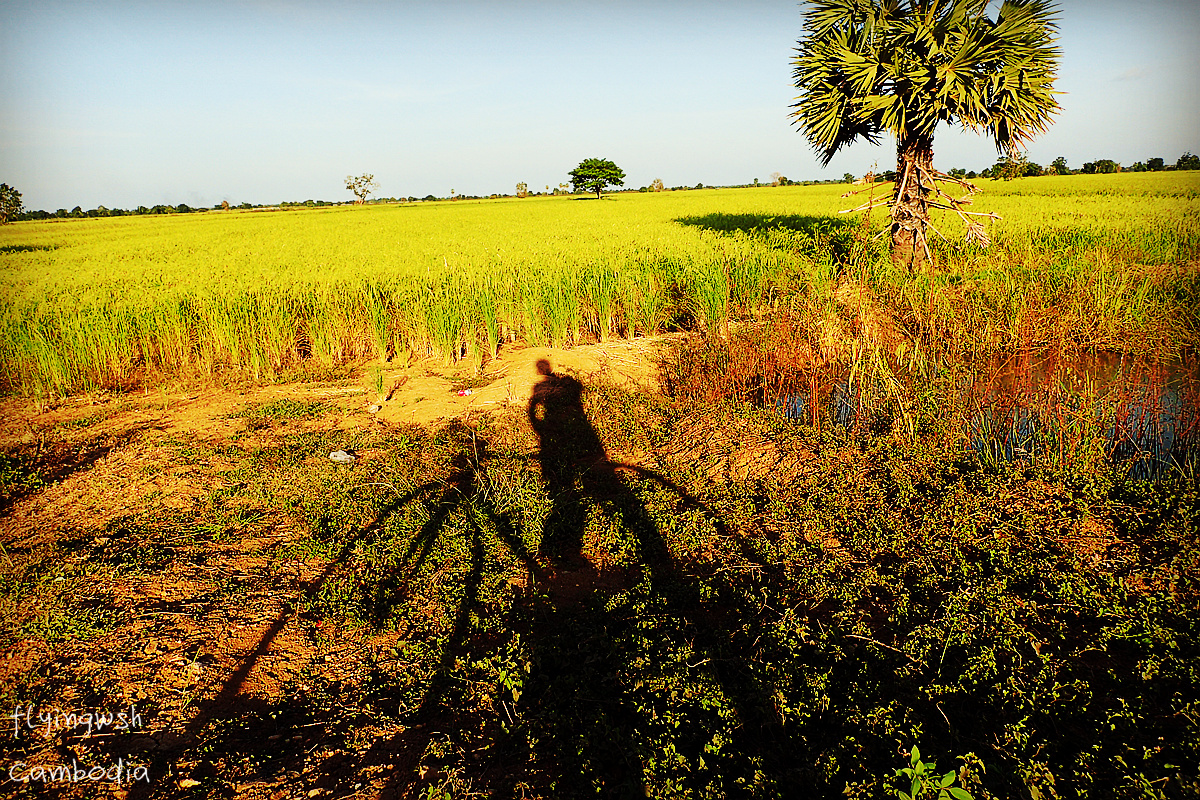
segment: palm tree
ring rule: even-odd
[[[981,225],[959,207],[966,202],[948,197],[937,186],[934,180],[950,180],[974,191],[972,185],[933,170],[934,129],[943,122],[991,135],[999,152],[1013,154],[1046,128],[1059,107],[1052,87],[1058,60],[1056,7],[1046,0],[1004,0],[994,20],[988,13],[989,0],[823,0],[808,3],[794,64],[795,87],[801,92],[790,116],[821,157],[824,167],[841,148],[861,137],[875,144],[885,132],[896,136],[898,156],[897,177],[890,202],[893,261],[910,269],[924,264],[929,255],[926,239],[930,208],[954,209],[968,224],[968,237],[988,243]]]

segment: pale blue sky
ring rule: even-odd
[[[0,179],[22,190],[27,208],[233,203],[352,198],[342,185],[347,173],[374,172],[383,196],[511,193],[519,180],[534,189],[559,184],[583,157],[610,157],[627,172],[626,186],[642,186],[659,176],[668,185],[744,183],[777,171],[794,179],[823,179],[894,164],[894,146],[858,145],[842,153],[823,171],[805,140],[790,125],[792,47],[801,32],[800,5],[790,0],[542,2],[401,2],[260,0],[237,2],[78,2],[5,0],[0,6]],[[1062,154],[1073,167],[1102,157],[1130,163],[1159,155],[1172,163],[1185,150],[1200,152],[1200,81],[1195,44],[1200,38],[1200,3],[1195,0],[1065,0],[1061,16],[1063,112],[1049,133],[1031,144],[1029,156],[1043,164]],[[980,169],[996,160],[987,139],[943,128],[934,144],[938,167]]]

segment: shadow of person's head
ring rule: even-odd
[[[568,375],[554,372],[549,361],[545,359],[539,359],[536,363],[536,370],[544,378],[533,386],[529,408],[531,421],[540,422],[549,421],[552,425],[557,422],[577,421],[583,414],[582,404],[583,386],[579,381]]]

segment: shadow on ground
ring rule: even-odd
[[[7,254],[33,252],[51,251],[57,249],[57,245],[35,245],[16,244],[12,245],[4,245],[0,246],[0,254]]]
[[[822,261],[829,259],[838,264],[845,263],[857,249],[861,250],[871,240],[864,235],[867,218],[853,219],[843,217],[781,214],[777,215],[712,213],[704,215],[675,218],[675,223],[725,235],[749,236],[769,248]]]
[[[801,464],[781,501],[768,478],[726,482],[699,496],[674,469],[620,463],[606,447],[614,424],[641,424],[598,409],[611,397],[588,395],[580,381],[543,363],[526,412],[527,450],[497,430],[454,423],[420,436],[389,428],[377,435],[392,440],[387,456],[336,467],[324,459],[332,443],[319,432],[204,455],[223,462],[222,486],[241,486],[222,519],[261,519],[248,497],[290,508],[309,530],[279,548],[255,550],[258,572],[244,584],[222,558],[273,532],[267,523],[211,525],[219,504],[154,521],[124,519],[91,544],[83,536],[35,572],[48,578],[66,562],[118,568],[126,586],[157,587],[171,568],[189,566],[196,587],[144,597],[126,615],[100,649],[83,640],[59,646],[24,674],[12,700],[39,705],[111,706],[118,689],[107,674],[136,659],[159,693],[141,701],[151,729],[94,740],[58,739],[48,750],[6,739],[7,759],[142,763],[149,779],[129,786],[129,797],[881,797],[915,745],[979,796],[983,780],[996,797],[1073,786],[1111,795],[1137,777],[1186,790],[1197,781],[1179,766],[1198,748],[1194,723],[1170,710],[1197,698],[1194,598],[1160,603],[1163,591],[1125,575],[1163,575],[1195,551],[1187,530],[1200,515],[1196,494],[1165,493],[1157,513],[1140,497],[1120,495],[1130,519],[1102,527],[1108,494],[986,471],[924,450],[858,449],[819,435],[804,446],[831,448],[820,465]],[[207,624],[167,653],[137,637],[136,620],[151,615]],[[708,428],[676,429],[693,461],[724,446],[711,419]],[[214,677],[203,684],[172,681],[189,670]],[[173,721],[157,714],[170,702],[185,710]],[[62,792],[91,797],[97,786],[77,784]],[[215,644],[245,628],[237,649]],[[17,795],[36,796],[41,786],[22,783]]]
[[[542,363],[527,415],[538,442],[535,459],[550,508],[533,528],[508,502],[490,445],[472,429],[456,423],[441,433],[456,448],[441,476],[410,489],[380,508],[374,520],[343,538],[321,573],[299,585],[298,597],[280,610],[213,695],[197,699],[196,713],[182,728],[154,738],[115,741],[114,756],[124,747],[143,753],[150,780],[132,784],[129,798],[177,797],[181,785],[198,796],[270,795],[270,791],[320,790],[332,796],[408,797],[424,791],[510,796],[644,796],[667,785],[646,776],[675,774],[680,764],[709,750],[710,770],[724,781],[751,781],[762,768],[779,777],[793,770],[777,747],[767,747],[780,725],[769,688],[750,660],[738,655],[757,611],[733,596],[715,564],[683,563],[668,530],[675,515],[690,515],[719,536],[729,533],[714,510],[653,469],[611,461],[584,409],[582,384]],[[324,590],[362,554],[387,539],[397,558],[359,583],[355,602],[366,622],[381,630],[423,590],[423,575],[455,570],[453,598],[442,634],[430,639],[419,679],[376,666],[366,680],[353,687],[330,682],[309,694],[271,702],[246,691],[249,673],[262,669],[283,630],[312,616]],[[515,590],[506,606],[498,607],[494,586],[500,561],[516,566],[503,581]],[[361,731],[383,715],[396,723],[362,749]],[[756,576],[772,569],[747,548],[739,547],[743,561]],[[695,697],[663,700],[666,686],[689,687]],[[729,729],[731,739],[715,750],[711,740],[715,729]],[[662,737],[667,732],[677,754],[662,754]],[[652,509],[642,497],[648,492],[657,498]],[[314,750],[332,754],[320,759],[306,755]],[[716,750],[739,754],[730,760]]]
[[[751,214],[709,213],[711,214],[675,218],[676,223],[722,233],[739,233],[764,236],[773,231],[789,231],[810,236],[827,236],[836,232],[857,227],[859,221],[843,217],[782,214],[777,215]]]

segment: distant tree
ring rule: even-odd
[[[1148,171],[1146,165],[1142,162],[1139,161],[1127,168],[1127,171],[1134,172],[1143,172]]]
[[[967,170],[960,168],[953,168],[949,170],[948,174],[953,177],[961,179],[966,179],[967,175]]]
[[[347,176],[345,180],[345,188],[353,193],[357,199],[356,204],[365,204],[367,197],[379,186],[374,180],[373,174],[365,174],[358,176]]]
[[[1065,157],[1060,156],[1051,161],[1051,167],[1057,175],[1065,175],[1070,174],[1070,170],[1067,165]]]
[[[932,161],[935,129],[944,123],[991,134],[997,150],[1011,155],[1037,134],[1044,132],[1059,108],[1053,88],[1058,62],[1056,7],[1050,0],[1004,0],[993,20],[986,0],[815,0],[805,4],[803,38],[799,40],[794,65],[794,84],[800,93],[791,116],[827,166],[838,151],[861,138],[876,144],[886,133],[897,138],[897,182],[890,203],[893,262],[911,269],[926,262],[930,202],[941,203]],[[968,237],[987,242],[981,226],[968,221]]]
[[[1162,171],[1164,168],[1164,159],[1160,157],[1147,159],[1146,165],[1147,171]]]
[[[19,191],[5,183],[0,184],[0,224],[5,224],[17,217],[23,211],[22,196]]]
[[[665,186],[661,178],[655,178],[651,183],[648,190],[655,192],[660,192],[664,191]]]
[[[700,182],[693,188],[697,190],[703,189],[705,188],[704,184]]]
[[[77,206],[72,209],[69,216],[73,218],[81,218],[86,216],[81,206]]]
[[[610,185],[615,186],[623,186],[625,174],[615,163],[610,160],[598,158],[590,158],[582,160],[579,165],[569,173],[572,184],[576,191],[582,190],[596,193],[598,200],[604,188]]]
[[[1093,163],[1095,173],[1106,174],[1113,174],[1121,171],[1121,165],[1113,160],[1107,159],[1100,159]]]
[[[1181,155],[1176,164],[1176,170],[1196,170],[1200,169],[1200,156],[1194,155],[1189,151]]]
[[[1040,175],[1042,171],[1041,167],[1027,158],[1024,154],[1018,154],[1011,156],[1004,156],[989,169],[984,171],[984,177],[990,177],[994,179],[1011,180],[1024,177]]]
[[[519,198],[524,198],[528,196],[528,187],[526,182],[519,182],[516,186],[516,196]]]
[[[851,173],[848,172],[843,174],[843,182],[850,184],[854,183],[856,177]]]

